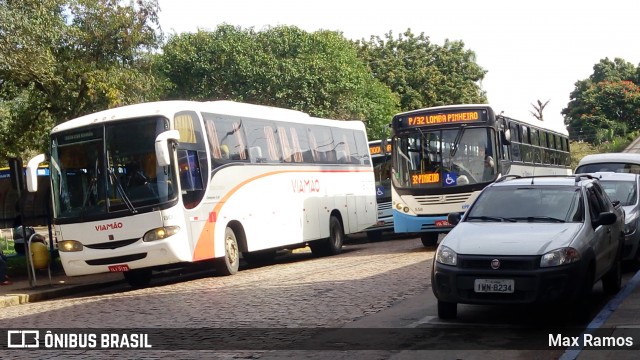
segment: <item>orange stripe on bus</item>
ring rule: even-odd
[[[214,220],[205,222],[205,224],[196,244],[193,256],[193,261],[197,261],[215,258],[214,245],[214,238],[216,221],[222,207],[231,196],[246,184],[261,178],[273,175],[285,173],[292,173],[315,172],[323,173],[358,172],[374,172],[370,169],[365,170],[284,170],[265,173],[248,179],[240,183],[231,189],[216,205],[213,210],[209,215],[209,220]]]

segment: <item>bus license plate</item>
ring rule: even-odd
[[[438,227],[447,227],[452,225],[446,220],[436,220],[435,222],[435,226]]]
[[[128,266],[129,265],[123,264],[119,265],[114,265],[108,266],[109,271],[112,272],[123,272],[128,271],[130,270]]]
[[[476,293],[514,293],[514,280],[510,279],[475,279],[474,284],[474,288]]]

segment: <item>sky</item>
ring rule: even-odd
[[[466,49],[476,53],[476,62],[487,71],[481,85],[495,111],[514,118],[533,122],[533,103],[550,101],[543,112],[545,121],[552,127],[564,128],[561,112],[567,105],[576,82],[588,78],[593,72],[593,66],[606,57],[612,60],[618,57],[638,66],[640,59],[639,34],[640,0],[609,0],[605,1],[583,0],[445,0],[399,1],[359,0],[159,0],[161,28],[167,34],[212,30],[222,23],[258,30],[277,25],[296,26],[306,31],[329,30],[341,31],[346,38],[356,40],[385,35],[391,31],[395,36],[409,29],[415,34],[425,33],[432,43],[442,45],[446,39],[463,41]]]

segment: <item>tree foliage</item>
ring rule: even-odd
[[[158,73],[169,81],[170,86],[164,98],[200,100],[226,99],[299,110],[318,117],[365,120],[371,139],[386,136],[386,127],[392,114],[398,110],[396,98],[389,89],[372,77],[368,69],[358,56],[355,47],[339,33],[331,31],[319,31],[310,33],[293,26],[271,27],[259,32],[226,24],[218,26],[213,32],[199,30],[195,33],[185,33],[171,36],[163,48],[162,55],[156,57]]]
[[[163,37],[158,24],[158,4],[156,0],[80,0],[0,0],[0,119],[0,134],[3,140],[1,157],[26,155],[31,151],[42,151],[46,146],[46,135],[54,125],[72,118],[106,108],[147,100],[159,96],[152,73],[148,53],[159,47]]]
[[[362,40],[356,42],[360,55],[368,64],[374,76],[385,84],[400,97],[401,110],[406,111],[431,106],[470,103],[487,103],[486,93],[482,89],[479,84],[487,72],[478,65],[473,51],[465,49],[463,41],[452,41],[446,40],[442,46],[434,44],[422,33],[416,36],[409,29],[395,38],[391,31],[382,38],[374,35],[368,41]]]
[[[583,140],[595,144],[603,143],[636,130],[640,129],[640,83],[639,79],[640,69],[618,57],[612,61],[606,58],[594,66],[594,72],[589,78],[575,82],[575,90],[570,95],[570,101],[567,107],[562,111],[572,139]]]

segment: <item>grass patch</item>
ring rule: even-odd
[[[7,257],[7,275],[13,278],[28,277],[27,262],[26,256],[17,254],[14,248],[14,241],[3,238],[0,238],[0,248]],[[63,269],[56,249],[51,257],[52,258],[51,267],[52,274],[59,273],[63,273]],[[43,272],[47,270],[39,270]]]
[[[26,277],[28,276],[27,264],[25,255],[15,255],[7,257],[7,275],[13,278]],[[56,253],[54,253],[53,261],[50,265],[52,274],[64,273],[60,260]],[[46,268],[42,270],[36,270],[36,275],[40,271],[46,272]]]

